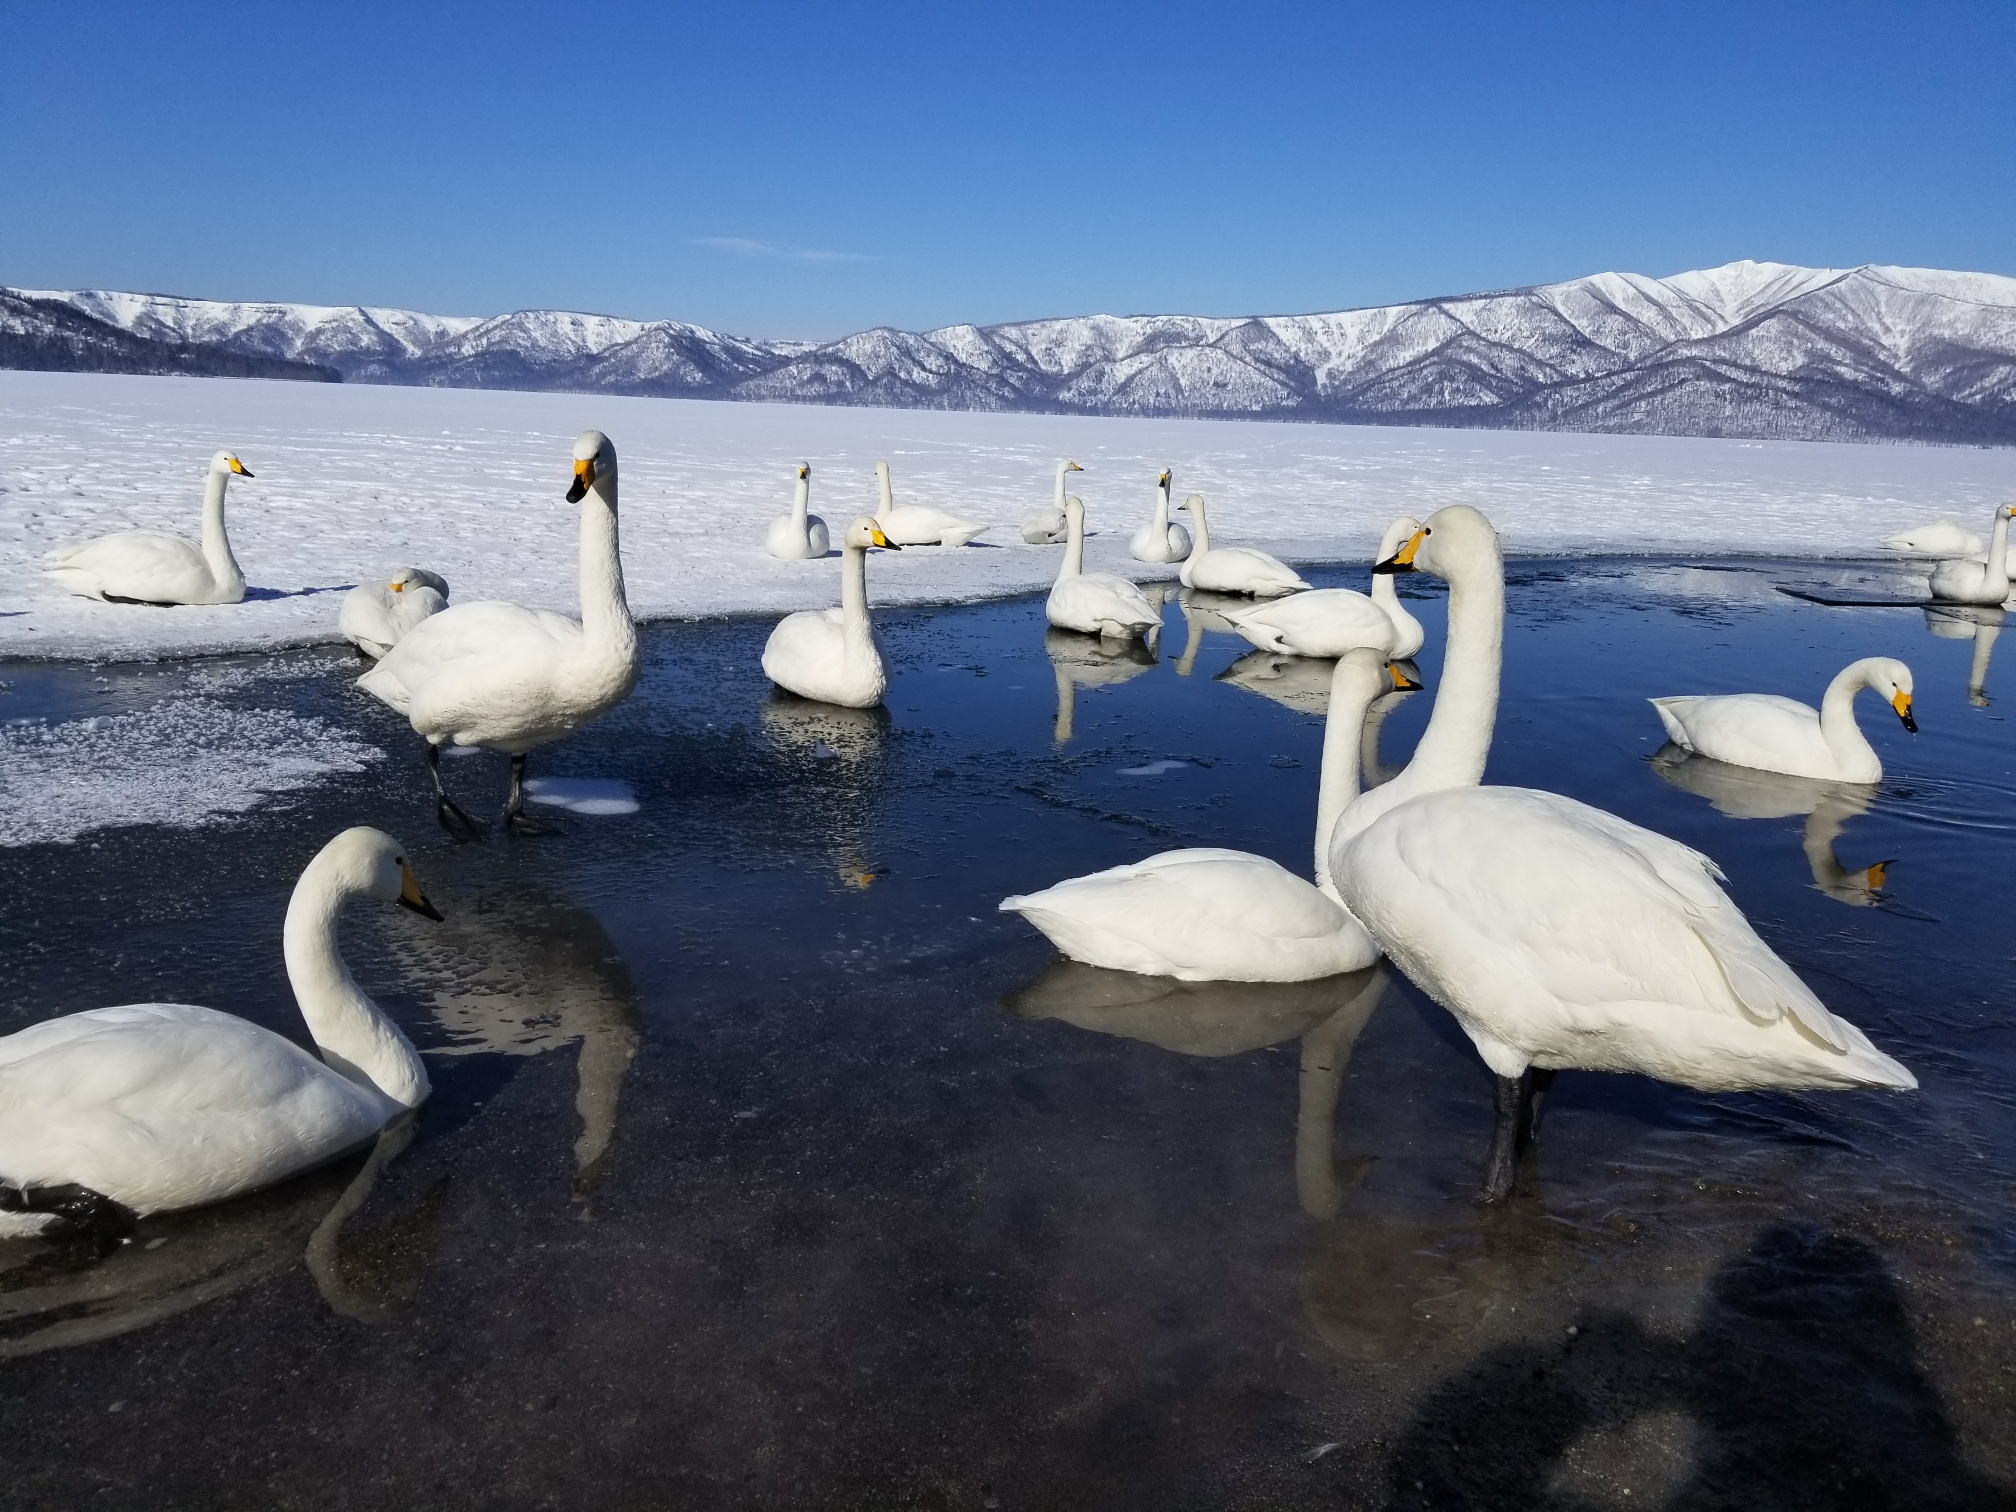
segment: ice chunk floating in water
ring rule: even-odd
[[[563,808],[576,813],[595,815],[620,815],[636,813],[640,807],[628,783],[613,779],[575,778],[535,778],[527,781],[525,787],[526,796],[534,803]]]
[[[1180,760],[1162,759],[1139,766],[1119,769],[1121,775],[1132,776],[1159,776],[1166,772],[1187,767],[1190,763]]]

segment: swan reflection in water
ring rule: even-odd
[[[1009,1015],[1025,1020],[1058,1020],[1088,1031],[1132,1039],[1195,1058],[1224,1058],[1295,1040],[1302,1041],[1296,1163],[1298,1197],[1305,1211],[1320,1220],[1336,1216],[1347,1187],[1364,1169],[1340,1172],[1334,1156],[1336,1109],[1353,1047],[1388,986],[1389,972],[1383,961],[1363,971],[1297,983],[1188,982],[1094,967],[1060,958],[1001,1004]]]
[[[1835,856],[1834,845],[1848,821],[1866,812],[1877,797],[1877,786],[1823,781],[1737,766],[1690,754],[1669,741],[1651,759],[1652,770],[1671,785],[1708,800],[1718,813],[1737,819],[1771,819],[1805,815],[1803,847],[1815,888],[1838,901],[1856,907],[1876,906],[1884,901],[1883,889],[1891,860],[1851,870]]]
[[[892,720],[886,706],[856,709],[806,700],[778,688],[760,708],[762,730],[790,769],[778,789],[779,798],[791,806],[789,824],[796,838],[810,838],[824,852],[838,881],[847,888],[864,889],[874,882],[878,873],[869,856],[869,839],[883,786],[883,767]]]
[[[1320,718],[1327,716],[1336,660],[1311,658],[1261,649],[1247,653],[1218,675],[1216,680],[1267,698],[1295,712]],[[1379,762],[1378,751],[1381,725],[1402,702],[1424,689],[1420,668],[1410,659],[1390,663],[1412,686],[1391,688],[1369,707],[1360,737],[1366,786],[1377,786],[1397,775],[1403,766],[1386,767]]]
[[[1074,736],[1077,689],[1115,686],[1142,674],[1156,665],[1156,655],[1138,640],[1121,641],[1052,628],[1045,632],[1044,648],[1052,664],[1056,682],[1057,704],[1053,733],[1056,744],[1067,744]]]
[[[1191,676],[1206,630],[1230,636],[1246,644],[1234,625],[1224,617],[1222,610],[1252,607],[1254,600],[1245,596],[1179,587],[1174,596],[1185,618],[1187,633],[1184,651],[1171,663],[1177,676]]]
[[[1926,605],[1924,612],[1927,629],[1937,638],[1973,641],[1973,652],[1968,675],[1967,696],[1974,707],[1987,707],[1991,702],[1984,689],[1993,647],[2003,628],[2006,612],[2003,608],[1956,605]]]

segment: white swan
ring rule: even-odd
[[[886,461],[876,463],[880,500],[875,519],[891,545],[897,546],[940,545],[947,547],[963,546],[992,527],[967,521],[933,507],[917,505],[895,506],[889,466]]]
[[[1150,522],[1135,532],[1130,541],[1130,552],[1136,560],[1156,564],[1166,564],[1181,561],[1191,553],[1190,533],[1180,524],[1171,522],[1169,501],[1172,472],[1164,467],[1158,478],[1155,508]]]
[[[823,518],[809,514],[810,464],[802,462],[798,465],[793,505],[789,513],[772,519],[766,537],[766,548],[773,557],[788,560],[823,558],[830,551],[830,538],[827,525]]]
[[[1053,503],[1029,513],[1022,523],[1022,537],[1027,544],[1058,544],[1067,540],[1068,522],[1066,515],[1067,496],[1065,490],[1065,477],[1068,472],[1083,472],[1083,468],[1073,460],[1059,460],[1056,468]]]
[[[1676,842],[1558,794],[1480,785],[1496,715],[1502,648],[1504,595],[1502,561],[1489,521],[1466,505],[1442,509],[1383,569],[1432,571],[1450,581],[1447,649],[1434,712],[1407,770],[1346,808],[1333,833],[1330,870],[1339,895],[1403,972],[1453,1013],[1497,1078],[1497,1123],[1481,1198],[1500,1202],[1511,1192],[1519,1149],[1530,1136],[1534,1097],[1560,1068],[1638,1072],[1701,1089],[1915,1087],[1911,1073],[1828,1009],[1761,939],[1720,887],[1713,861]]]
[[[1426,635],[1417,619],[1400,605],[1390,574],[1374,575],[1370,595],[1347,589],[1312,589],[1225,613],[1225,617],[1241,636],[1260,649],[1288,655],[1333,659],[1356,647],[1367,647],[1390,659],[1408,659],[1420,650]],[[1420,526],[1412,517],[1401,517],[1388,528],[1374,562],[1391,556]]]
[[[900,549],[885,533],[874,516],[856,518],[844,532],[841,571],[841,604],[838,608],[796,612],[782,619],[769,637],[762,656],[762,670],[773,683],[804,698],[851,708],[868,708],[880,703],[888,682],[885,661],[868,613],[865,580],[865,556],[870,547]]]
[[[292,893],[283,934],[287,975],[321,1059],[271,1031],[231,1014],[185,1004],[144,1003],[86,1011],[42,1022],[0,1039],[0,1238],[29,1236],[70,1223],[88,1224],[213,1203],[266,1187],[365,1144],[390,1120],[428,1096],[428,1076],[409,1041],[353,980],[338,952],[337,917],[346,899],[367,895],[436,918],[395,840],[374,829],[352,828],[332,839],[306,867]]]
[[[1878,657],[1854,661],[1830,682],[1819,710],[1776,694],[1662,697],[1650,699],[1671,741],[1685,750],[1733,765],[1802,777],[1865,784],[1878,782],[1883,774],[1880,760],[1854,719],[1853,702],[1858,691],[1869,687],[1887,700],[1908,731],[1918,730],[1912,711],[1913,675],[1900,660]]]
[[[225,528],[224,504],[227,482],[233,476],[253,477],[232,452],[220,450],[211,459],[206,480],[201,547],[181,537],[138,531],[120,532],[49,553],[46,571],[72,593],[109,601],[165,605],[237,604],[245,599],[245,578],[232,552]]]
[[[1966,556],[1981,553],[1983,548],[1982,538],[1948,518],[1943,518],[1930,524],[1885,538],[1882,544],[1888,549],[1912,554],[1935,556]]]
[[[1310,585],[1286,565],[1265,552],[1245,547],[1212,547],[1203,496],[1192,493],[1180,507],[1192,515],[1196,527],[1194,548],[1184,561],[1178,576],[1184,587],[1262,597],[1273,597],[1310,589]]]
[[[1940,561],[1930,573],[1929,586],[1932,597],[1939,601],[1989,606],[1999,606],[2011,595],[2008,566],[2008,538],[2011,517],[2016,515],[2016,505],[2005,505],[1997,509],[1989,547],[1984,560],[1956,559]]]
[[[420,622],[359,680],[358,685],[398,711],[427,742],[427,758],[443,820],[474,831],[477,823],[449,799],[438,775],[440,745],[484,747],[511,756],[511,789],[502,822],[521,822],[525,753],[563,737],[606,713],[630,694],[639,674],[636,632],[625,600],[618,530],[618,479],[615,449],[605,434],[583,431],[573,447],[574,479],[566,499],[581,506],[578,565],[581,620],[498,600],[458,604]]]
[[[1296,982],[1362,969],[1378,959],[1380,949],[1326,889],[1304,881],[1268,858],[1227,849],[1189,847],[1066,881],[1034,894],[1006,897],[998,908],[1022,914],[1070,958],[1090,965],[1190,981]],[[1384,684],[1376,656],[1362,651],[1338,663],[1325,732],[1316,829],[1319,884],[1326,882],[1327,854],[1323,842],[1338,814],[1357,794],[1358,723]]]
[[[418,623],[446,608],[449,590],[445,579],[432,572],[408,566],[393,568],[388,582],[359,584],[346,594],[339,613],[338,632],[368,658],[379,659]]]
[[[1057,578],[1046,602],[1046,619],[1057,628],[1121,639],[1142,636],[1152,648],[1161,630],[1161,612],[1147,600],[1139,586],[1115,574],[1082,572],[1084,545],[1084,506],[1074,497],[1067,502],[1068,543]]]

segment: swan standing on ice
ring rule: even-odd
[[[963,546],[992,527],[967,521],[933,507],[917,505],[895,506],[889,466],[885,460],[877,464],[880,501],[875,519],[892,546],[939,545],[950,547]]]
[[[1250,547],[1212,547],[1203,495],[1192,493],[1180,507],[1191,514],[1196,526],[1195,546],[1181,566],[1179,578],[1184,587],[1270,598],[1307,590],[1312,586],[1275,557]]]
[[[794,560],[822,558],[828,554],[830,543],[828,528],[823,518],[808,514],[810,466],[802,461],[798,466],[793,508],[789,514],[775,518],[769,526],[765,544],[770,555],[781,559]]]
[[[1499,546],[1488,520],[1466,505],[1442,509],[1381,571],[1430,570],[1450,582],[1447,650],[1433,714],[1408,767],[1393,781],[1358,798],[1340,817],[1331,843],[1331,874],[1340,896],[1404,973],[1453,1013],[1497,1079],[1495,1131],[1480,1200],[1501,1202],[1512,1190],[1519,1152],[1531,1136],[1534,1101],[1561,1068],[1635,1072],[1701,1089],[1916,1087],[1912,1074],[1828,1008],[1762,940],[1719,886],[1715,863],[1691,849],[1590,806],[1548,792],[1480,785],[1495,720],[1502,655],[1504,588]]]
[[[762,657],[762,670],[773,683],[804,698],[851,708],[868,708],[880,703],[888,683],[885,661],[868,612],[865,582],[865,556],[870,547],[899,549],[873,516],[854,519],[843,536],[840,608],[797,612],[780,621],[767,641]]]
[[[1159,610],[1149,602],[1138,585],[1115,574],[1082,572],[1084,545],[1084,506],[1076,497],[1067,502],[1068,545],[1058,575],[1046,603],[1046,619],[1057,628],[1121,639],[1141,636],[1152,649],[1159,634],[1162,622]]]
[[[360,584],[346,595],[339,614],[339,633],[369,659],[381,659],[414,625],[446,608],[449,590],[445,579],[429,571],[407,566],[393,569],[389,582]]]
[[[615,449],[605,434],[584,431],[573,446],[574,480],[565,497],[581,506],[578,563],[581,620],[500,600],[458,604],[420,622],[359,680],[359,685],[405,716],[427,743],[426,753],[443,823],[473,833],[482,827],[447,796],[439,775],[439,748],[443,743],[501,751],[511,757],[511,791],[501,819],[506,826],[521,822],[525,753],[574,732],[624,701],[638,680],[639,656],[635,629],[625,600],[618,530],[618,481]]]
[[[245,596],[245,578],[232,553],[225,526],[224,506],[227,483],[232,476],[253,477],[234,453],[221,450],[213,455],[207,475],[200,547],[184,538],[140,531],[120,532],[49,553],[46,571],[72,593],[113,602],[129,602],[164,606],[240,604]]]
[[[1665,697],[1650,699],[1671,741],[1686,751],[1736,766],[1823,780],[1870,784],[1881,781],[1882,764],[1854,718],[1853,702],[1858,691],[1869,687],[1887,700],[1909,732],[1918,731],[1912,711],[1912,673],[1900,660],[1865,657],[1849,665],[1829,683],[1820,710],[1775,694]]]
[[[1888,549],[1917,555],[1940,556],[1967,556],[1980,553],[1983,549],[1981,538],[1950,519],[1943,518],[1928,525],[1888,537],[1881,543]]]
[[[356,1149],[429,1094],[429,1080],[414,1047],[354,981],[339,953],[336,926],[348,898],[369,896],[438,919],[395,840],[374,829],[352,828],[332,839],[304,869],[288,907],[283,935],[286,972],[320,1059],[283,1037],[237,1016],[194,1005],[147,1003],[91,1010],[45,1021],[0,1039],[0,1237],[25,1237],[71,1225],[93,1228],[156,1212],[201,1206],[258,1190]]]
[[[1169,500],[1172,476],[1170,469],[1163,468],[1158,478],[1155,508],[1150,522],[1132,535],[1130,545],[1131,553],[1136,560],[1154,564],[1167,564],[1181,561],[1191,553],[1190,533],[1180,524],[1170,522]]]
[[[1306,882],[1268,858],[1218,847],[1180,849],[1057,884],[1038,893],[1005,898],[998,908],[1022,914],[1070,958],[1090,965],[1190,981],[1297,982],[1363,969],[1379,959],[1380,949],[1328,888],[1326,839],[1337,818],[1358,793],[1359,728],[1367,708],[1386,685],[1377,657],[1360,651],[1338,662],[1325,731],[1316,825],[1317,885]]]
[[[2005,505],[1997,509],[1988,552],[1984,560],[1958,559],[1940,561],[1930,575],[1929,586],[1932,597],[1939,601],[1997,607],[2010,597],[2011,589],[2008,572],[2008,538],[2011,517],[2016,515],[2016,505]]]
[[[1426,636],[1417,619],[1400,605],[1389,574],[1374,575],[1371,595],[1345,589],[1312,589],[1247,608],[1228,611],[1225,616],[1241,636],[1264,651],[1326,659],[1338,657],[1357,647],[1367,647],[1390,659],[1406,659],[1419,652]],[[1404,516],[1389,527],[1375,562],[1387,559],[1420,527],[1417,521]]]
[[[1059,544],[1067,540],[1068,524],[1066,515],[1067,497],[1065,490],[1065,477],[1068,472],[1083,472],[1083,468],[1073,460],[1059,460],[1056,468],[1053,503],[1034,511],[1024,518],[1021,529],[1024,542],[1030,544]]]

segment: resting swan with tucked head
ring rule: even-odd
[[[1195,547],[1184,561],[1178,576],[1184,587],[1270,598],[1307,590],[1312,586],[1272,555],[1248,547],[1212,547],[1203,495],[1192,493],[1180,507],[1191,514],[1196,526]]]
[[[823,558],[830,551],[830,539],[827,524],[822,518],[808,514],[810,466],[802,461],[798,466],[793,506],[790,513],[774,518],[769,527],[765,543],[769,554],[780,559],[793,560]]]
[[[393,1118],[427,1098],[428,1076],[413,1046],[354,981],[338,952],[337,918],[347,899],[364,895],[438,919],[395,840],[374,829],[352,828],[332,839],[304,869],[288,906],[283,939],[288,978],[321,1059],[246,1019],[195,1005],[146,1003],[86,1011],[45,1021],[0,1039],[0,1237],[25,1237],[71,1225],[95,1227],[151,1213],[206,1205],[267,1187],[366,1144]]]
[[[1882,657],[1857,660],[1839,673],[1827,687],[1820,710],[1770,693],[1651,698],[1669,739],[1684,750],[1735,766],[1816,779],[1866,784],[1881,781],[1882,763],[1855,721],[1852,701],[1862,688],[1873,689],[1890,704],[1908,731],[1918,731],[1912,708],[1913,675],[1901,661]]]
[[[1074,497],[1067,501],[1068,545],[1062,564],[1046,603],[1046,619],[1058,628],[1122,639],[1142,636],[1152,649],[1161,629],[1160,611],[1148,601],[1137,584],[1112,573],[1083,573],[1085,511],[1082,502]]]
[[[388,582],[359,584],[346,595],[339,614],[338,630],[364,657],[380,659],[415,625],[446,608],[449,589],[444,578],[425,570],[407,566],[393,569]]]
[[[1934,568],[1929,579],[1929,590],[1934,599],[1946,602],[1988,606],[2000,606],[2011,594],[2008,567],[2008,540],[2011,518],[2016,515],[2016,505],[2005,505],[1997,509],[1989,547],[1984,560],[1958,559],[1941,561]]]
[[[1136,560],[1154,564],[1166,564],[1180,561],[1190,554],[1191,537],[1183,525],[1171,522],[1169,501],[1172,479],[1171,469],[1163,468],[1158,477],[1155,508],[1150,522],[1134,533],[1130,543],[1131,553]]]
[[[120,532],[49,553],[46,572],[73,593],[115,602],[132,602],[164,606],[234,604],[244,600],[246,583],[226,535],[224,508],[227,483],[232,476],[253,477],[234,454],[223,449],[214,454],[207,473],[201,547],[183,538],[141,531]]]
[[[1504,596],[1502,560],[1491,524],[1473,508],[1441,509],[1381,570],[1434,572],[1450,582],[1447,650],[1433,714],[1407,769],[1342,812],[1330,842],[1331,877],[1343,901],[1416,985],[1451,1011],[1497,1079],[1497,1122],[1481,1200],[1502,1201],[1512,1190],[1518,1152],[1531,1135],[1534,1098],[1561,1068],[1635,1072],[1709,1091],[1772,1088],[1914,1088],[1912,1074],[1832,1012],[1759,937],[1718,884],[1721,874],[1707,856],[1607,813],[1546,791],[1480,785],[1495,721],[1502,655]]]
[[[1328,881],[1327,834],[1357,794],[1360,727],[1367,708],[1386,686],[1375,654],[1361,651],[1338,661],[1323,742],[1315,837],[1317,883],[1313,886],[1266,857],[1220,848],[1180,849],[1060,883],[1037,893],[1005,898],[998,908],[1021,913],[1071,959],[1097,966],[1189,981],[1297,982],[1362,969],[1379,959],[1379,947],[1339,903]]]
[[[1022,522],[1022,536],[1026,544],[1058,544],[1064,542],[1068,536],[1067,503],[1065,480],[1067,473],[1084,471],[1075,461],[1064,459],[1057,464],[1054,482],[1054,495],[1052,503],[1029,513]]]
[[[1420,624],[1399,602],[1389,574],[1374,575],[1371,595],[1345,589],[1313,589],[1224,614],[1240,635],[1260,649],[1284,654],[1333,659],[1356,647],[1367,647],[1390,659],[1406,659],[1418,653],[1426,637]],[[1420,526],[1412,517],[1401,517],[1388,528],[1375,562],[1389,558]]]
[[[970,522],[933,507],[917,505],[895,506],[888,462],[877,463],[880,502],[875,518],[890,544],[897,546],[940,545],[947,547],[963,546],[992,527]]]
[[[884,532],[875,517],[861,516],[850,523],[844,536],[841,570],[841,604],[838,608],[796,612],[780,621],[767,641],[762,657],[763,672],[773,683],[804,698],[851,708],[868,708],[880,703],[888,682],[885,661],[868,613],[865,583],[865,556],[870,547],[900,549]]]
[[[635,685],[640,667],[636,633],[625,600],[618,534],[617,456],[607,436],[592,430],[581,433],[573,447],[574,479],[566,499],[581,506],[578,560],[580,620],[499,600],[458,604],[420,622],[359,680],[359,685],[405,716],[427,743],[426,753],[443,822],[472,832],[481,827],[447,797],[438,773],[440,745],[479,746],[511,757],[511,791],[502,819],[508,825],[521,820],[525,755],[530,749],[562,738],[620,704]]]

